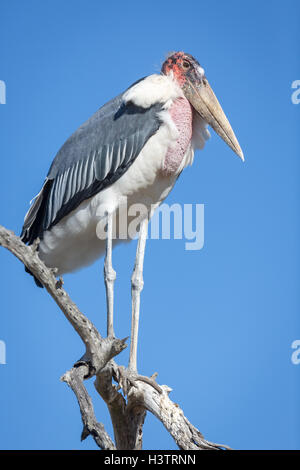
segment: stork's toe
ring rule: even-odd
[[[142,382],[146,383],[154,388],[157,392],[161,394],[162,390],[160,386],[156,383],[157,372],[150,377],[144,376],[137,373],[137,372],[123,366],[117,366],[114,371],[114,379],[118,382],[119,386],[118,385],[118,390],[122,389],[124,396],[127,396],[129,392],[132,387],[138,388],[138,382]]]

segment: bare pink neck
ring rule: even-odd
[[[192,121],[193,113],[192,108],[189,102],[186,98],[182,97],[174,101],[169,111],[172,119],[176,126],[179,132],[179,136],[176,142],[175,146],[169,147],[163,165],[163,175],[169,175],[174,173],[178,170],[187,151],[192,137]]]

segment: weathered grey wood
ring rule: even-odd
[[[97,375],[95,383],[95,387],[98,392],[105,402],[108,408],[112,421],[114,432],[115,441],[117,449],[122,450],[127,449],[138,450],[142,449],[143,426],[146,414],[145,408],[138,405],[132,408],[128,407],[125,399],[123,395],[119,393],[116,386],[112,384],[112,376],[114,376],[117,381],[117,378],[114,372],[118,366],[111,362],[101,371]]]
[[[90,435],[92,436],[99,447],[104,450],[116,450],[115,446],[105,429],[103,424],[98,422],[95,417],[92,401],[83,383],[85,377],[88,373],[89,369],[87,365],[81,365],[73,368],[62,376],[61,380],[67,383],[76,395],[80,409],[83,425],[83,429],[81,437],[81,441]]]
[[[143,407],[159,419],[173,438],[180,449],[185,450],[219,450],[223,448],[229,449],[230,447],[209,442],[204,437],[201,432],[192,425],[185,416],[180,406],[170,400],[169,395],[172,389],[165,385],[160,386],[164,393],[160,394],[151,386],[143,382],[137,381],[137,386],[131,388],[128,397],[128,406],[138,406]]]
[[[113,359],[97,375],[95,386],[97,390],[106,403],[109,409],[114,429],[115,440],[118,449],[140,449],[142,438],[142,427],[139,425],[144,422],[146,410],[150,412],[158,419],[159,419],[173,438],[180,449],[185,450],[212,450],[231,449],[227,446],[217,444],[207,441],[199,430],[190,423],[177,403],[175,403],[168,397],[172,389],[165,385],[161,385],[153,386],[153,377],[147,383],[143,377],[137,375],[134,385],[130,387],[126,401],[117,388],[112,382],[112,377],[118,381],[118,373],[116,376],[116,371],[118,367]]]
[[[101,449],[130,449],[141,450],[143,426],[147,410],[160,420],[176,442],[179,448],[187,450],[228,449],[226,445],[218,445],[205,440],[204,436],[188,421],[179,405],[170,400],[169,395],[171,390],[168,386],[156,384],[154,376],[150,378],[138,375],[132,371],[117,365],[113,359],[118,354],[126,347],[126,338],[121,340],[113,337],[103,338],[92,323],[78,308],[63,288],[63,280],[57,281],[55,277],[55,270],[48,269],[38,257],[38,241],[30,247],[23,244],[19,237],[0,225],[0,246],[6,248],[20,260],[35,276],[45,287],[81,338],[86,348],[86,352],[70,371],[66,372],[62,378],[70,387],[76,395],[79,404],[83,425],[82,440],[90,434]],[[96,375],[95,387],[107,405],[111,417],[114,430],[115,440],[114,444],[101,423],[96,420],[92,402],[84,385],[84,380]],[[118,383],[119,387],[112,383],[113,379]],[[128,400],[120,392],[121,387]]]

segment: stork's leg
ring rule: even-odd
[[[132,309],[131,339],[130,349],[129,368],[132,371],[137,372],[137,350],[138,330],[140,307],[140,294],[143,288],[144,283],[143,280],[143,267],[145,248],[147,235],[148,223],[148,219],[146,218],[141,222],[138,242],[136,256],[135,264],[131,280]]]
[[[114,288],[114,284],[116,277],[116,273],[112,266],[112,244],[113,214],[108,214],[107,219],[107,227],[106,248],[106,252],[104,266],[104,276],[106,289],[107,311],[107,336],[114,337],[113,320]]]

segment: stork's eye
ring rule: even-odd
[[[182,65],[185,70],[186,68],[186,70],[190,68],[190,63],[187,61],[183,61]]]

